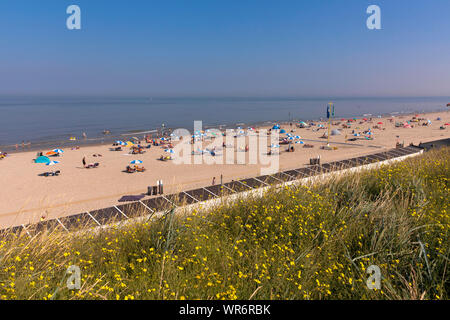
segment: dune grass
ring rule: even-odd
[[[0,244],[0,299],[9,299],[449,299],[450,219],[448,211],[450,191],[450,149],[446,148],[378,169],[350,174],[321,183],[270,190],[261,198],[245,198],[207,210],[198,210],[188,216],[176,215],[171,211],[152,221],[113,227],[88,233],[70,234],[59,232],[38,235],[31,239],[25,235],[2,237]],[[67,267],[75,265],[81,268],[81,290],[70,290],[66,288]],[[367,268],[372,265],[379,266],[382,275],[381,290],[370,290],[367,286]]]

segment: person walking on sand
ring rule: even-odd
[[[83,166],[84,167],[86,167],[86,160],[85,155],[82,160]]]
[[[214,187],[215,183],[215,177],[213,177],[212,184]]]
[[[88,139],[87,138],[87,135],[84,131],[82,134],[84,140]]]

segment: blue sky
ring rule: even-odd
[[[142,0],[39,0],[1,0],[0,5],[0,94],[52,94],[137,95],[276,96],[450,96],[450,0],[415,1],[397,0],[381,1],[349,0],[238,0],[166,0],[162,1]],[[73,3],[79,5],[82,11],[82,30],[72,31],[66,29],[66,8]],[[382,30],[373,31],[366,29],[366,8],[372,4],[380,5],[382,15]]]

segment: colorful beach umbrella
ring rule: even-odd
[[[48,156],[52,156],[57,154],[58,153],[54,151],[50,151],[45,154]]]
[[[65,152],[61,149],[55,149],[51,151],[54,151],[52,152],[60,153],[60,154]]]
[[[134,160],[129,163],[134,164],[141,164],[144,162],[140,160]]]
[[[297,141],[294,143],[299,144],[304,144],[304,142],[302,141]]]
[[[51,161],[45,164],[48,166],[52,166],[55,165],[59,163],[59,161]]]

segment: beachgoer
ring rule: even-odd
[[[212,184],[213,185],[215,185],[215,177],[213,177]]]
[[[86,167],[86,159],[84,156],[82,160],[83,166],[84,167]]]

